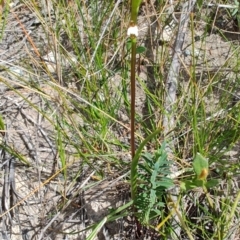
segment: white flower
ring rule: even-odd
[[[133,35],[137,37],[138,35],[138,29],[137,25],[133,26],[130,26],[127,31],[127,35],[129,36]]]

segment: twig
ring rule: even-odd
[[[178,31],[174,46],[174,52],[168,75],[166,82],[166,95],[164,108],[165,110],[165,114],[163,119],[164,135],[170,137],[170,141],[169,141],[166,149],[169,154],[173,154],[174,150],[175,143],[174,139],[173,132],[175,125],[175,111],[176,95],[178,83],[178,78],[181,65],[180,57],[182,53],[182,49],[186,34],[189,20],[189,15],[193,8],[197,0],[190,0],[183,4],[181,17],[179,22]],[[174,204],[177,206],[177,197],[179,194],[179,189],[176,185],[170,190],[170,194]],[[176,223],[176,227],[174,229],[174,238],[179,236],[181,229],[179,223],[179,217],[175,214],[172,216]],[[171,172],[173,173],[178,171],[178,167],[173,164],[171,168]],[[181,214],[180,210],[177,209],[179,214]]]
[[[57,218],[60,214],[60,212],[58,212],[49,222],[42,230],[38,239],[41,240],[42,239],[44,234],[51,225]]]
[[[233,5],[219,4],[215,4],[209,3],[205,5],[209,6],[207,7],[215,7],[216,5],[217,8],[221,8],[222,7],[223,8],[234,9],[238,8],[238,5]]]

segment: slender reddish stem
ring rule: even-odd
[[[132,39],[132,45],[131,62],[131,141],[130,139],[131,147],[131,151],[132,159],[134,158],[135,154],[135,87],[136,69],[136,39]]]

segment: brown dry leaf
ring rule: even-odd
[[[2,16],[3,9],[5,5],[5,0],[0,0],[0,13]]]

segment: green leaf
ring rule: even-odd
[[[2,148],[10,154],[19,160],[23,163],[27,165],[28,166],[30,166],[29,160],[28,162],[25,157],[19,153],[13,148],[9,146],[8,146],[5,144],[0,144],[0,148]]]
[[[165,187],[163,188],[167,189],[173,186],[174,185],[172,180],[170,179],[166,179],[162,181],[157,181],[156,183],[156,187],[158,188],[161,187]]]
[[[205,184],[206,183],[202,180],[200,179],[196,179],[192,181],[192,184],[196,186],[194,187],[203,187]]]
[[[180,188],[184,191],[188,191],[197,187],[195,183],[191,180],[185,180],[187,181],[182,181],[180,184]]]
[[[139,146],[137,150],[133,159],[132,158],[131,169],[131,192],[132,200],[135,201],[136,201],[137,189],[138,171],[138,164],[141,153],[144,147],[148,142],[149,141],[153,138],[159,133],[163,130],[159,129],[157,129],[146,138]]]
[[[130,52],[130,51],[132,47],[132,43],[131,39],[128,39],[126,43],[126,47],[128,52]]]
[[[58,152],[61,163],[61,167],[63,168],[63,173],[65,181],[67,179],[67,175],[66,160],[65,150],[63,142],[61,133],[60,128],[59,124],[58,126],[57,124],[57,144]]]
[[[180,181],[180,189],[184,191],[187,191],[188,190],[186,185],[186,181],[182,181],[181,183]]]
[[[98,223],[100,224],[98,224],[87,238],[87,240],[94,240],[95,238],[102,228],[107,221],[107,217],[106,217],[104,218],[103,218],[101,222]]]
[[[203,0],[197,0],[197,4],[200,9],[203,5]]]
[[[142,46],[138,46],[136,49],[136,54],[140,54],[145,52],[146,50],[146,48]]]
[[[5,130],[4,120],[3,119],[1,114],[0,116],[0,130]]]
[[[210,180],[205,184],[206,188],[211,188],[217,186],[219,184],[219,180],[217,179],[213,179],[211,180]]]
[[[135,25],[137,22],[137,15],[139,10],[139,6],[140,6],[142,0],[132,0],[131,3],[132,3],[131,6],[131,22],[132,20]]]
[[[206,180],[208,173],[209,168],[208,165],[208,160],[199,153],[197,153],[194,159],[193,163],[193,167],[195,172],[197,176],[197,179],[204,180]]]
[[[196,179],[194,180],[186,180],[181,182],[180,184],[180,188],[184,191],[188,191],[198,187],[203,187],[205,183],[203,182],[205,181]]]

